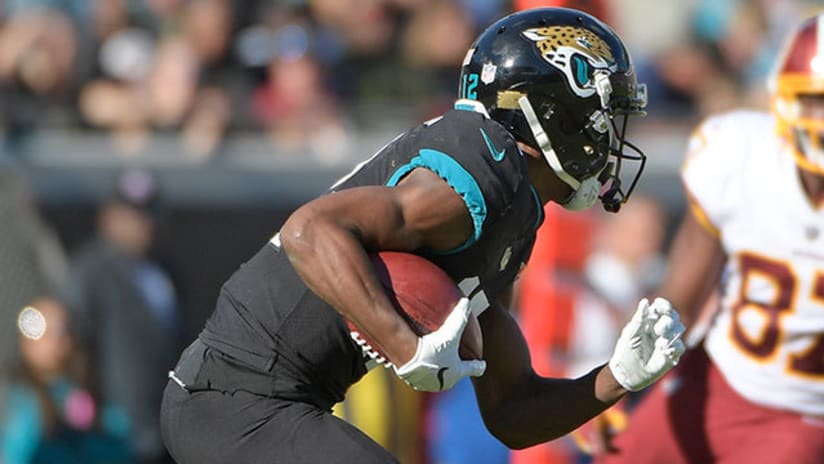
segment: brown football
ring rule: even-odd
[[[427,259],[410,253],[387,251],[370,254],[376,273],[388,296],[398,311],[418,335],[424,335],[439,328],[463,294],[456,284],[445,271]],[[462,335],[459,353],[462,359],[482,359],[483,349],[483,340],[480,326],[476,316],[471,315]],[[380,356],[386,356],[352,324],[348,323],[350,330],[359,331],[361,337],[375,349]]]

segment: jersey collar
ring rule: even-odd
[[[454,109],[457,110],[471,111],[483,114],[486,118],[490,118],[486,108],[482,103],[476,100],[464,99],[457,99],[454,105]]]

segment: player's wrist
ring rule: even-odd
[[[420,362],[420,359],[422,355],[423,345],[422,340],[418,338],[415,346],[415,350],[410,357],[404,359],[407,361],[394,363],[395,369],[396,374],[401,375],[406,372],[410,370],[412,366]]]
[[[639,379],[635,376],[631,376],[621,364],[619,357],[613,356],[604,368],[608,374],[607,376],[613,387],[629,392],[637,391],[644,387],[638,386]]]
[[[402,366],[411,362],[420,355],[421,347],[421,340],[406,324],[402,324],[387,338],[390,342],[386,344],[385,351],[389,360],[396,366]]]
[[[622,384],[618,379],[609,363],[601,367],[596,376],[595,387],[595,394],[597,399],[604,403],[612,404],[633,390]]]

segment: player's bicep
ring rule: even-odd
[[[301,208],[302,215],[351,231],[366,248],[376,250],[387,249],[409,251],[424,247],[438,251],[451,249],[465,242],[471,233],[472,223],[462,198],[444,181],[427,169],[416,169],[403,178],[396,187],[374,186],[360,187],[343,190],[316,199]]]
[[[484,375],[473,379],[478,403],[486,424],[497,423],[496,414],[505,414],[507,399],[518,395],[518,391],[526,387],[530,378],[533,374],[528,346],[516,321],[509,312],[499,303],[494,303],[479,316],[484,343],[484,359],[488,365]]]
[[[419,168],[413,171],[401,181],[395,191],[398,204],[402,211],[404,227],[420,238],[422,245],[431,250],[442,251],[452,250],[466,243],[473,234],[474,224],[464,199],[444,180],[431,170]]]

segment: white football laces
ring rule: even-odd
[[[362,353],[366,359],[366,366],[368,371],[378,366],[382,366],[385,368],[391,368],[393,365],[387,358],[383,356],[376,350],[363,338],[361,336],[359,332],[352,330],[350,333],[351,338],[360,346]]]

